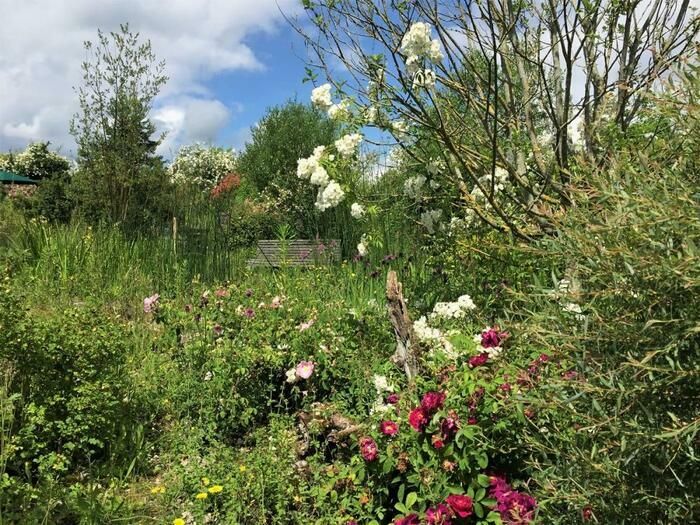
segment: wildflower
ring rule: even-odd
[[[315,322],[315,320],[316,319],[312,318],[307,321],[301,323],[301,324],[297,326],[297,329],[301,332],[302,332],[310,328]]]
[[[408,178],[404,183],[404,195],[414,199],[418,199],[421,195],[422,188],[427,180],[425,176],[421,175]]]
[[[395,393],[391,393],[393,394],[388,395],[386,399],[386,403],[393,405],[397,404],[399,400],[399,395]]]
[[[389,436],[395,436],[398,432],[398,424],[392,421],[385,420],[380,423],[380,430],[382,434]]]
[[[229,294],[228,290],[221,288],[220,288],[215,291],[215,296],[221,298],[227,297],[230,295]]]
[[[160,295],[157,293],[149,297],[144,298],[143,303],[143,307],[144,313],[149,313],[153,312],[157,308]]]
[[[297,382],[298,378],[296,373],[296,369],[297,368],[293,367],[286,371],[286,382],[291,383],[293,383]]]
[[[378,394],[385,391],[391,391],[395,388],[389,384],[387,378],[383,375],[379,375],[375,374],[373,377],[373,382],[376,390]]]
[[[206,492],[200,492],[194,497],[198,500],[202,500],[207,498],[208,497],[208,493]]]
[[[352,217],[356,219],[361,219],[365,214],[365,210],[363,206],[358,203],[353,203],[351,206],[351,210],[350,212]]]
[[[221,325],[217,324],[212,328],[213,331],[216,336],[221,336],[223,332],[223,328]]]
[[[211,494],[217,494],[222,492],[223,490],[223,486],[219,485],[214,485],[208,489],[208,492]]]
[[[504,392],[510,392],[512,389],[511,385],[509,383],[505,382],[506,383],[502,383],[499,387],[500,390]]]
[[[165,487],[161,486],[162,485],[157,485],[150,490],[151,494],[161,494],[165,493]]]
[[[577,378],[578,377],[578,373],[577,372],[573,370],[569,370],[562,373],[562,377],[567,380],[573,380]]]
[[[454,494],[446,497],[446,502],[455,514],[461,518],[467,518],[472,514],[473,510],[473,501],[469,496],[465,495],[460,495]]]
[[[425,429],[425,427],[428,423],[428,417],[424,412],[421,407],[416,407],[410,412],[409,417],[409,423],[416,431],[421,432]]]
[[[211,371],[207,371],[203,379],[205,380],[203,381],[209,381],[213,378],[213,374]]]
[[[442,334],[439,329],[430,327],[425,316],[421,316],[418,320],[413,322],[413,330],[419,341],[426,343],[438,341],[442,338]]]
[[[359,440],[360,451],[362,456],[366,461],[370,462],[376,460],[378,455],[378,449],[375,441],[371,437],[365,436]]]
[[[423,397],[421,401],[421,408],[425,414],[431,415],[442,407],[446,398],[446,394],[442,392],[436,392],[432,391],[426,393]]]
[[[442,469],[447,472],[453,472],[456,467],[456,463],[452,462],[448,460],[444,460],[442,464]]]
[[[394,521],[394,525],[420,525],[419,516],[414,513],[406,516],[402,518],[398,518]]]
[[[359,145],[363,141],[363,136],[357,132],[352,134],[347,134],[342,137],[334,142],[335,147],[340,155],[346,157],[352,156],[356,151]]]
[[[201,481],[204,486],[208,486],[210,483],[210,482],[209,478],[205,477],[204,476],[201,480]]]
[[[255,312],[253,308],[252,308],[249,307],[244,310],[244,316],[249,319],[251,319],[255,317]]]
[[[436,507],[428,508],[425,515],[427,524],[432,525],[450,525],[451,521],[452,511],[447,505],[440,503]]]
[[[469,425],[476,425],[478,422],[477,418],[473,416],[472,416],[470,417],[469,417],[467,422],[468,422]]]
[[[357,246],[358,255],[361,257],[365,257],[367,255],[368,251],[367,243],[365,235],[363,235],[360,242]]]
[[[276,296],[272,298],[270,305],[271,308],[276,309],[280,307],[282,302],[281,298],[278,296]]]
[[[240,465],[239,467],[239,471],[241,472],[245,472],[247,469],[248,468],[244,465]]]
[[[182,518],[177,518],[173,520],[173,525],[186,525],[186,521]]]
[[[311,93],[311,101],[313,105],[323,110],[327,110],[332,106],[331,87],[330,83],[327,83],[313,89]]]
[[[297,365],[295,370],[296,374],[299,378],[306,379],[310,378],[314,371],[315,365],[312,361],[300,361]]]

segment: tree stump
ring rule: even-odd
[[[396,351],[392,357],[392,362],[404,370],[410,383],[416,375],[418,368],[418,361],[416,353],[416,348],[412,344],[414,337],[413,328],[408,313],[407,307],[403,296],[401,283],[399,282],[395,271],[390,271],[387,276],[386,295],[388,303],[388,310],[390,319],[396,339],[397,345]]]

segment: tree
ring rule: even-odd
[[[317,218],[313,206],[315,197],[312,190],[297,177],[297,160],[309,156],[318,145],[330,145],[338,136],[339,125],[328,118],[321,112],[307,105],[294,101],[289,101],[283,105],[270,108],[257,126],[253,127],[251,140],[246,146],[238,161],[238,168],[242,175],[251,181],[260,192],[264,192],[274,199],[283,211],[302,234],[307,235],[317,234]]]
[[[606,0],[523,1],[487,0],[480,2],[445,1],[379,2],[363,0],[309,0],[304,2],[314,31],[297,24],[314,56],[309,71],[322,70],[350,106],[353,102],[364,122],[393,133],[418,166],[427,166],[432,160],[420,143],[439,144],[442,178],[461,193],[461,202],[475,218],[493,228],[527,238],[551,230],[551,217],[567,206],[571,173],[581,164],[605,166],[611,150],[602,138],[610,126],[626,132],[632,125],[648,93],[661,89],[675,66],[685,61],[700,27],[700,19],[689,10],[689,0],[626,1]]]
[[[84,46],[90,58],[83,63],[83,86],[78,89],[80,112],[72,119],[71,130],[78,144],[78,175],[82,182],[81,201],[96,213],[98,218],[108,218],[116,222],[135,222],[147,200],[151,203],[155,200],[148,193],[162,187],[167,176],[161,158],[154,153],[162,138],[154,139],[155,127],[148,117],[154,99],[167,79],[164,73],[164,62],[157,62],[149,41],[139,43],[139,33],[132,33],[127,25],[121,25],[119,31],[106,34],[98,30],[98,43],[86,42]]]

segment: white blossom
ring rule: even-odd
[[[392,122],[392,130],[398,137],[402,137],[406,135],[409,130],[409,126],[404,120],[400,119]]]
[[[431,27],[429,24],[422,22],[415,22],[409,29],[402,39],[401,46],[401,52],[409,56],[414,55],[420,56],[429,54],[431,50]]]
[[[352,217],[356,219],[361,219],[365,214],[365,210],[363,206],[358,203],[352,203],[350,212]]]
[[[440,341],[442,337],[442,333],[439,329],[430,327],[425,316],[421,316],[418,320],[414,321],[413,326],[413,330],[417,338],[422,342],[427,343]]]
[[[412,88],[415,90],[421,88],[430,89],[434,88],[436,81],[436,75],[434,71],[430,69],[420,69],[413,74],[413,81]]]
[[[321,188],[325,188],[329,184],[330,180],[329,176],[327,172],[323,166],[317,165],[309,178],[309,182],[314,185],[320,186]]]
[[[435,210],[428,210],[422,213],[420,221],[430,234],[434,233],[436,224],[440,219],[442,215],[442,210],[437,209]]]
[[[421,175],[408,178],[404,183],[404,194],[411,198],[418,199],[421,194],[421,190],[427,180],[425,176]]]
[[[343,99],[337,104],[332,104],[328,109],[328,116],[333,120],[340,120],[348,116],[349,112],[349,103],[347,99]]]
[[[373,124],[376,123],[378,115],[378,111],[376,107],[377,106],[371,106],[365,109],[365,122],[369,124]]]
[[[311,95],[311,101],[313,105],[323,110],[327,110],[333,105],[332,101],[331,92],[331,85],[327,83],[313,89]]]
[[[436,63],[441,62],[444,58],[441,48],[441,44],[439,40],[435,39],[431,40],[430,48],[428,54],[430,60]]]
[[[357,248],[358,254],[362,257],[366,256],[368,252],[368,245],[367,247],[368,242],[365,234],[361,238],[360,242],[358,243]]]
[[[315,205],[318,210],[323,211],[336,206],[344,199],[345,193],[337,182],[331,180],[326,187],[319,191]]]
[[[353,133],[351,134],[347,134],[334,142],[335,146],[337,150],[340,155],[345,157],[350,156],[355,154],[359,145],[363,141],[363,136],[358,133]]]
[[[387,378],[383,375],[379,375],[375,374],[373,377],[373,382],[376,390],[378,394],[382,394],[384,392],[394,392],[394,386],[389,384]]]

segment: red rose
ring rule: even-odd
[[[396,422],[390,421],[382,421],[380,424],[380,431],[385,435],[390,436],[395,436],[398,432],[398,426]]]
[[[469,358],[468,362],[469,366],[473,368],[484,365],[488,361],[489,355],[485,352]]]
[[[417,514],[411,514],[401,518],[396,519],[394,523],[396,525],[420,525],[420,521]]]
[[[504,339],[508,337],[508,334],[505,332],[501,332],[496,328],[491,328],[481,333],[481,343],[482,347],[487,348],[492,348],[499,347]]]
[[[365,436],[365,437],[360,438],[359,442],[360,450],[362,456],[366,461],[370,462],[376,460],[378,455],[378,450],[376,442],[370,437]]]
[[[431,415],[442,407],[444,403],[446,397],[445,393],[441,392],[427,392],[423,397],[421,403],[421,407],[426,414]]]
[[[388,395],[386,399],[386,402],[393,405],[398,403],[399,399],[399,395],[395,393],[391,393],[393,394]]]
[[[461,518],[465,518],[470,516],[473,511],[473,504],[472,500],[469,496],[463,495],[451,495],[447,497],[446,502],[455,514]]]
[[[428,422],[428,418],[423,411],[421,407],[416,407],[410,412],[409,417],[409,423],[416,431],[421,432],[423,431]]]
[[[444,447],[444,442],[441,435],[436,434],[432,436],[431,440],[433,445],[435,449],[440,449]]]

